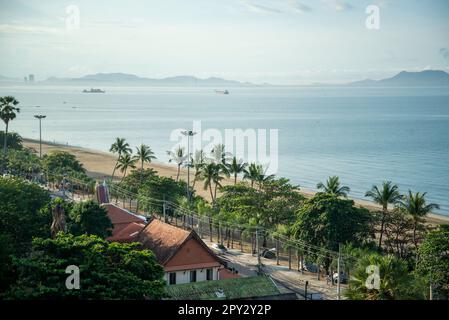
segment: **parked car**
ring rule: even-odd
[[[262,257],[269,259],[275,259],[276,257],[276,248],[271,248],[273,249],[264,249],[261,254],[261,258]]]
[[[340,283],[347,283],[348,279],[348,277],[345,273],[341,272],[340,275],[341,275],[340,279]],[[338,274],[336,271],[333,275],[333,283],[336,284],[337,284],[339,280]]]
[[[212,245],[212,249],[218,253],[225,253],[227,252],[227,248],[223,245],[219,243],[213,243]]]
[[[312,273],[317,273],[318,271],[318,266],[316,264],[310,263],[305,262],[304,265],[304,270]]]

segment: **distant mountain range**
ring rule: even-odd
[[[78,78],[61,78],[51,77],[41,83],[58,84],[92,84],[98,85],[131,85],[154,86],[215,86],[219,87],[226,86],[224,87],[233,86],[253,86],[256,85],[248,82],[242,82],[214,77],[203,79],[192,76],[177,76],[158,79],[140,77],[132,74],[118,73],[99,73],[88,75]]]
[[[346,85],[353,86],[359,86],[370,87],[374,86],[395,87],[415,87],[438,86],[449,86],[449,74],[443,71],[437,70],[427,70],[419,72],[409,72],[403,71],[392,77],[380,80],[370,80],[370,79],[359,81],[353,82]]]
[[[270,86],[270,84],[264,83],[259,85],[248,82],[242,82],[215,77],[212,77],[203,79],[192,76],[177,76],[158,79],[141,77],[132,74],[118,73],[96,73],[77,78],[63,78],[51,77],[43,81],[36,81],[36,84],[45,85],[73,85],[96,86],[118,86],[122,85],[139,86],[211,86],[219,88],[242,86]],[[338,86],[365,87],[416,87],[439,86],[449,86],[449,73],[439,70],[427,70],[419,72],[411,72],[403,71],[392,77],[380,80],[373,80],[369,79],[343,84]],[[12,84],[24,83],[23,79],[0,76],[0,83],[14,83]],[[328,84],[315,84],[312,86],[336,86]]]

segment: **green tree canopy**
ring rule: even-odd
[[[374,253],[369,255],[362,256],[357,262],[353,275],[350,280],[348,289],[345,292],[345,296],[350,299],[357,300],[395,300],[426,299],[426,288],[424,283],[421,278],[415,276],[408,271],[407,262],[392,255],[382,255]],[[378,276],[378,287],[376,288],[374,277]]]
[[[32,237],[45,237],[50,235],[50,227],[52,219],[51,213],[44,208],[50,203],[50,198],[49,193],[38,185],[19,178],[8,178],[0,177],[0,234],[7,235],[12,241],[15,252],[22,253],[28,249],[31,244]]]
[[[52,152],[43,156],[43,169],[50,172],[62,174],[66,173],[70,173],[71,171],[76,172],[80,172],[84,173],[86,172],[81,163],[77,160],[75,155],[64,151],[52,151]]]
[[[418,250],[419,260],[417,266],[417,272],[425,277],[435,288],[435,290],[442,298],[449,299],[449,225],[442,225],[438,230],[432,231],[425,237]]]
[[[76,203],[70,211],[69,216],[69,229],[72,234],[77,235],[85,234],[96,235],[102,238],[105,238],[111,235],[111,231],[113,226],[107,214],[107,210],[95,202],[91,200],[89,201]]]
[[[23,148],[23,140],[21,136],[17,133],[13,132],[9,132],[7,138],[7,148],[10,149],[14,149],[19,150]],[[0,131],[0,141],[4,141],[5,137],[5,133],[4,131]]]
[[[293,233],[296,238],[306,242],[311,243],[329,250],[338,250],[338,244],[352,243],[354,245],[362,245],[372,234],[372,217],[367,209],[354,207],[354,201],[340,198],[335,195],[320,193],[305,201],[303,205],[297,212],[297,220],[293,226]]]
[[[33,242],[33,253],[26,258],[15,259],[14,264],[18,274],[18,279],[4,297],[8,299],[155,299],[161,299],[164,295],[165,282],[163,278],[163,267],[157,264],[154,254],[148,250],[136,250],[138,244],[109,243],[96,236],[88,235],[74,236],[70,234],[59,233],[56,239],[46,239],[36,238]],[[65,284],[68,275],[65,271],[69,265],[77,266],[80,271],[80,289],[67,289]]]

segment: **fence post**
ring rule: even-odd
[[[240,249],[243,254],[243,229],[241,229],[240,232]]]
[[[292,256],[291,248],[289,245],[288,249],[288,253],[289,259],[288,257],[289,261],[288,260],[289,264],[289,270],[291,270],[291,264],[292,260],[291,262],[292,258],[291,260]]]
[[[276,239],[276,264],[279,265],[279,239]]]

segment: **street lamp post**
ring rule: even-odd
[[[194,136],[197,133],[190,130],[186,130],[181,132],[184,136],[187,136],[187,158],[188,156],[187,163],[187,196],[189,203],[191,198],[190,195],[190,167],[191,163],[190,158],[191,160],[190,153],[190,138]]]
[[[38,114],[40,115],[35,115],[33,116],[39,120],[39,153],[41,159],[42,157],[42,144],[41,127],[41,120],[47,117],[44,115]]]

